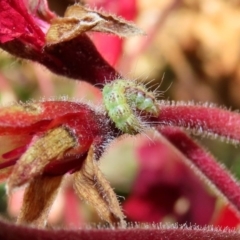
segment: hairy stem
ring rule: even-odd
[[[203,177],[209,183],[215,187],[217,191],[221,193],[232,205],[240,213],[240,185],[235,178],[234,180],[233,176],[229,172],[208,153],[196,143],[191,139],[182,131],[180,129],[169,127],[158,129],[185,157],[187,164],[189,164],[192,169],[196,170],[196,173]]]
[[[179,103],[172,104],[168,102],[162,101],[160,104],[160,108],[161,110],[158,119],[161,125],[183,127],[198,134],[213,137],[221,137],[221,139],[235,143],[239,143],[240,139],[240,114],[238,113],[215,107],[199,105]]]
[[[74,230],[47,230],[30,228],[25,226],[18,226],[7,223],[0,221],[0,238],[7,240],[30,239],[52,240],[56,239],[61,240],[80,239],[85,240],[95,239],[104,240],[112,239],[119,240],[155,240],[162,239],[173,240],[177,239],[192,240],[208,240],[212,239],[217,240],[238,240],[240,237],[240,233],[236,231],[226,230],[222,230],[211,228],[201,228],[195,227],[186,228],[181,226],[177,227],[176,225],[165,225],[153,226],[149,224],[146,224],[142,226],[134,226],[134,223],[129,229],[96,229]]]

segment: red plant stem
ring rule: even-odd
[[[205,177],[209,180],[211,185],[215,186],[220,193],[222,193],[225,198],[232,204],[234,208],[238,210],[238,215],[240,211],[240,185],[226,169],[219,163],[208,153],[191,139],[182,131],[180,129],[169,127],[159,129],[160,132],[185,156],[186,161],[192,168],[197,170],[195,171],[204,177]]]
[[[44,53],[41,57],[43,59],[35,59],[47,67],[52,71],[59,74],[72,78],[78,79],[85,80],[90,83],[94,84],[99,83],[105,83],[113,80],[117,78],[120,74],[111,66],[107,63],[99,53],[96,48],[92,42],[86,34],[82,34],[77,38],[73,39],[69,41],[58,44],[51,46],[46,46]],[[63,68],[59,70],[58,66],[55,66],[53,60],[56,59],[62,63]],[[49,56],[52,62],[48,62]]]
[[[238,142],[240,141],[240,114],[238,113],[215,107],[197,105],[191,104],[192,105],[186,104],[177,103],[173,105],[163,101],[160,106],[161,111],[159,115],[158,120],[161,125],[182,127],[186,128],[190,130],[196,130],[198,134],[202,135],[207,134],[215,136],[220,136],[226,138],[226,140],[230,140]]]
[[[39,46],[29,45],[26,52],[26,43],[22,42],[18,39],[13,40],[2,44],[0,42],[0,47],[14,56],[38,62],[45,66],[53,72],[67,77],[80,80],[84,80],[92,84],[109,82],[121,76],[120,74],[103,59],[96,49],[94,45],[86,35],[82,33],[78,38],[65,42],[51,46]]]
[[[147,240],[157,240],[161,239],[172,240],[180,239],[189,240],[208,240],[212,239],[217,240],[240,240],[240,233],[235,231],[214,229],[212,228],[201,229],[192,227],[188,228],[173,226],[160,226],[155,228],[150,225],[141,227],[132,227],[128,229],[100,229],[78,230],[46,230],[33,228],[31,227],[15,225],[0,221],[0,238],[7,240],[32,239],[45,240],[68,240],[73,239],[90,240],[94,239],[103,240]]]

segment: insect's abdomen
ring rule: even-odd
[[[131,133],[136,133],[138,128],[141,124],[137,118],[135,117],[130,105],[128,103],[127,99],[125,95],[125,87],[123,83],[121,82],[124,80],[117,80],[120,82],[115,82],[115,81],[111,83],[106,85],[103,89],[103,98],[104,102],[108,115],[115,124],[117,128],[126,133],[133,134]]]
[[[148,116],[158,116],[159,110],[154,94],[150,92],[142,85],[134,81],[124,80],[122,79],[118,79],[104,86],[103,91],[103,98],[104,102],[108,115],[115,124],[117,128],[126,133],[130,134],[134,134],[140,132],[144,129],[145,125],[143,121],[141,120],[141,116],[147,115]]]

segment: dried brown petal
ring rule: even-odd
[[[54,19],[46,36],[46,44],[55,44],[73,39],[83,33],[89,31],[95,31],[114,34],[123,37],[127,37],[144,34],[144,32],[133,24],[118,17],[96,11],[91,10],[80,5],[77,4],[72,6],[68,7],[63,18],[58,18]]]
[[[77,194],[80,198],[86,201],[90,204],[95,207],[100,217],[104,220],[111,224],[118,223],[125,226],[124,216],[116,196],[114,192],[108,182],[105,178],[102,173],[98,168],[97,163],[94,159],[94,154],[93,147],[91,147],[87,158],[82,166],[81,170],[75,173],[74,178],[74,187]]]
[[[52,177],[44,176],[40,176],[40,177],[33,179],[25,191],[23,201],[23,205],[19,214],[17,222],[21,224],[31,224],[37,227],[44,227],[46,224],[48,215],[51,207],[54,201],[61,183],[62,176]]]
[[[65,151],[75,146],[75,141],[74,137],[70,134],[68,130],[63,127],[59,127],[52,130],[50,130],[43,135],[37,138],[32,140],[32,142],[26,151],[17,162],[11,175],[8,182],[8,189],[10,193],[13,188],[20,186],[25,183],[31,180],[33,177],[41,175],[44,168],[50,161],[56,159],[61,158]]]

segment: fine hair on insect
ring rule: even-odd
[[[148,126],[146,120],[150,118],[154,118],[158,116],[160,112],[159,103],[157,99],[158,87],[155,91],[150,91],[147,86],[150,83],[145,84],[137,80],[116,79],[110,83],[107,83],[104,87],[102,92],[103,94],[103,100],[107,113],[110,118],[114,123],[118,129],[125,133],[133,135],[144,131]]]

